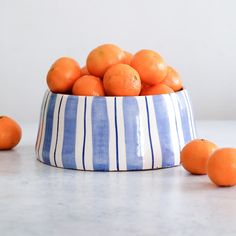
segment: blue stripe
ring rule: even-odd
[[[92,135],[93,157],[93,166],[94,170],[103,171],[108,171],[109,169],[109,122],[108,118],[107,109],[106,98],[104,97],[94,97],[92,103],[91,117],[92,119]]]
[[[52,93],[50,98],[47,112],[46,121],[45,133],[44,137],[43,152],[42,151],[43,160],[46,164],[50,164],[50,150],[52,135],[53,122],[54,112],[55,104],[57,95]]]
[[[132,97],[124,97],[123,100],[123,110],[124,122],[125,134],[126,154],[127,170],[142,170],[143,168],[143,158],[141,155],[141,146],[142,144],[138,137],[140,137],[140,117],[139,110],[136,98]]]
[[[152,170],[154,167],[154,157],[153,150],[152,141],[150,127],[150,122],[149,113],[149,109],[146,95],[145,97],[146,109],[147,115],[148,125],[149,139],[151,152],[152,158]]]
[[[162,167],[170,167],[174,165],[174,160],[175,158],[173,149],[174,145],[172,141],[171,132],[177,132],[172,130],[171,129],[170,124],[168,111],[167,109],[167,105],[165,102],[164,96],[167,96],[165,95],[156,95],[158,96],[153,96],[153,101],[155,112],[156,119],[159,137],[161,147],[162,157]]]
[[[77,113],[78,97],[72,96],[68,96],[67,100],[64,115],[65,113],[64,124],[64,135],[63,140],[62,155],[62,159],[63,167],[66,168],[76,169],[75,155],[75,151],[76,131],[76,125]]]
[[[82,156],[82,160],[83,168],[85,171],[85,150],[86,134],[86,118],[87,102],[87,97],[85,97],[84,108],[84,134],[83,143]]]
[[[58,110],[57,120],[57,124],[56,139],[54,153],[54,160],[55,166],[57,166],[56,157],[56,153],[57,149],[58,139],[59,125],[59,119],[61,107],[62,99],[63,101],[63,96],[61,96],[61,97]]]
[[[191,140],[191,123],[189,121],[189,114],[187,108],[187,106],[183,92],[183,91],[176,93],[178,101],[179,110],[180,110],[181,119],[183,134],[184,138],[184,142],[185,144]]]
[[[114,109],[115,121],[115,125],[116,141],[116,155],[117,169],[119,172],[119,149],[118,136],[118,132],[117,117],[117,109],[116,96],[114,99]]]

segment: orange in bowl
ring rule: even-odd
[[[81,77],[74,83],[72,90],[72,94],[74,95],[93,96],[103,96],[105,95],[104,91],[103,84],[100,78],[90,75],[85,75]]]
[[[140,92],[141,88],[141,81],[138,72],[130,66],[126,64],[116,64],[118,65],[111,66],[106,72],[103,79],[104,88],[107,95],[112,96],[138,96]]]
[[[157,53],[155,51],[143,49],[143,50],[138,51],[133,57],[131,61],[131,66],[138,71],[139,74],[142,81],[143,82],[150,85],[154,85],[161,82],[166,76],[167,74],[167,67],[165,63],[163,58]]]
[[[150,86],[146,86],[144,85],[141,91],[140,95],[154,95],[167,94],[175,92],[173,90],[173,89],[164,84],[161,83],[156,85]]]
[[[87,58],[86,65],[89,73],[92,75],[102,78],[108,68],[113,65],[124,62],[125,58],[125,54],[123,50],[117,46],[113,44],[105,44],[100,46],[99,46],[91,51],[89,54]]]
[[[89,74],[88,70],[86,66],[84,66],[81,68],[81,72],[80,77],[84,76],[85,75],[89,75]]]
[[[174,91],[178,91],[182,89],[183,85],[183,83],[181,79],[179,74],[178,73],[173,67],[169,66],[168,67],[168,71],[166,76],[162,82],[164,84],[168,86],[174,90]]]
[[[76,80],[80,77],[80,67],[78,63],[73,59],[68,57],[62,57],[55,61],[48,72],[47,77],[47,83],[50,90],[55,93],[70,93],[73,85]]]
[[[124,63],[130,65],[131,63],[131,59],[132,61],[133,56],[130,52],[124,51],[125,55],[125,58]]]

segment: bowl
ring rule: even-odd
[[[56,94],[46,90],[42,103],[39,126],[35,149],[38,160],[46,164],[53,166],[70,169],[97,171],[115,171],[146,170],[172,167],[180,164],[180,151],[185,144],[196,137],[194,121],[189,96],[187,90],[184,89],[178,92],[168,94],[149,96],[111,97],[79,96]]]

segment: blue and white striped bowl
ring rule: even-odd
[[[175,166],[180,164],[180,151],[186,143],[196,137],[193,117],[188,94],[186,89],[178,92],[164,95],[129,97],[103,97],[77,96],[57,94],[47,91],[43,99],[36,148],[37,159],[46,164],[58,167],[82,170],[109,171],[144,170],[162,168]]]

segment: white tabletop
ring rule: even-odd
[[[236,187],[226,188],[219,188],[212,184],[207,176],[193,176],[189,174],[181,167],[151,171],[133,172],[87,172],[61,169],[48,166],[36,161],[34,153],[34,146],[37,129],[37,125],[25,125],[23,127],[24,135],[21,143],[14,151],[0,151],[0,235],[44,235],[114,235],[182,235],[204,235],[236,235]],[[236,121],[198,121],[197,125],[199,137],[209,139],[215,142],[220,146],[236,146]]]

